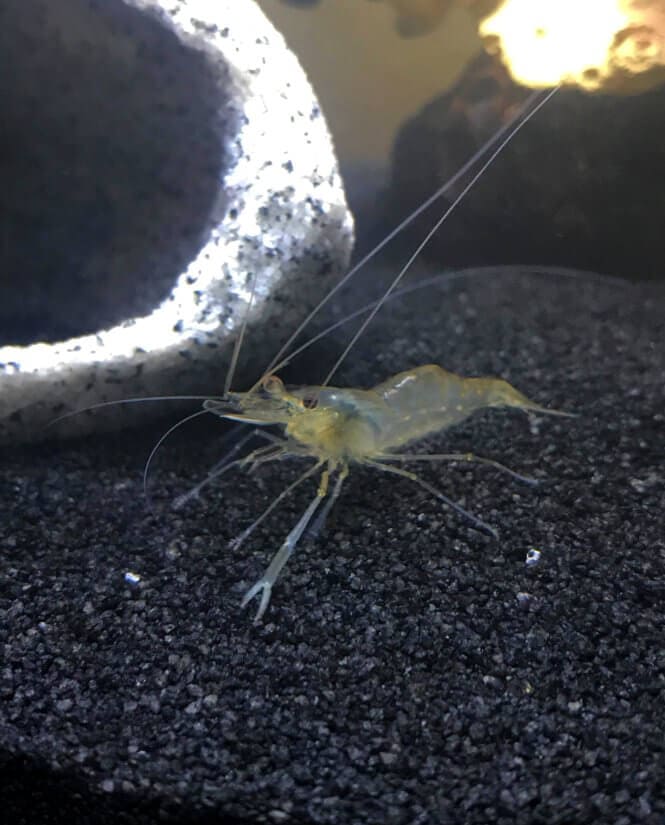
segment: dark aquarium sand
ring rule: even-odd
[[[360,469],[353,473],[321,539],[301,547],[280,579],[264,622],[257,627],[239,602],[313,494],[313,483],[285,502],[242,549],[231,552],[226,546],[300,470],[293,461],[229,476],[179,513],[170,506],[221,455],[222,422],[192,424],[159,453],[152,476],[153,510],[142,497],[140,472],[159,428],[9,450],[2,460],[0,732],[1,799],[5,822],[22,823],[509,823],[661,823],[665,820],[665,530],[663,288],[498,273],[424,289],[387,308],[338,376],[340,384],[370,386],[394,372],[431,361],[465,374],[500,374],[542,404],[577,412],[579,418],[529,418],[516,411],[488,410],[418,449],[441,452],[473,450],[543,481],[534,489],[486,467],[444,464],[421,467],[423,477],[500,530],[498,542],[480,533],[410,482]],[[323,343],[305,365],[302,380],[313,380],[334,353]],[[525,564],[531,548],[541,551],[538,564]]]

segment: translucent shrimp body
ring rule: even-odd
[[[409,478],[472,521],[474,525],[495,535],[493,529],[461,508],[418,476],[385,463],[392,461],[425,460],[461,460],[489,464],[525,481],[531,481],[493,461],[470,454],[416,455],[391,452],[460,422],[478,410],[489,407],[515,407],[530,412],[567,415],[544,407],[530,400],[504,380],[495,378],[464,378],[432,364],[399,373],[369,390],[312,386],[288,390],[277,376],[268,376],[254,392],[229,394],[224,401],[207,401],[204,408],[222,417],[262,425],[278,424],[284,426],[285,439],[272,439],[269,447],[255,451],[245,460],[249,463],[270,461],[292,455],[313,458],[316,462],[295,484],[321,468],[321,476],[316,495],[262,576],[246,594],[243,604],[262,593],[256,619],[260,619],[268,605],[272,587],[323,500],[328,499],[312,529],[317,532],[338,495],[352,464],[362,464]],[[267,511],[242,535],[243,540],[265,516]],[[336,484],[329,496],[329,482],[332,474],[337,474]]]
[[[485,407],[508,406],[534,411],[550,412],[528,399],[504,380],[493,378],[465,378],[432,364],[401,372],[364,393],[351,390],[323,390],[321,394],[329,397],[331,407],[336,401],[340,406],[355,405],[355,415],[366,422],[365,426],[371,428],[372,445],[369,439],[352,458],[358,461],[370,456],[370,444],[373,448],[373,456],[378,457],[390,448],[396,449],[457,424],[476,411]]]
[[[487,407],[515,407],[534,412],[561,414],[543,407],[530,400],[504,380],[495,378],[464,378],[431,363],[399,373],[369,390],[311,386],[288,390],[275,375],[266,380],[260,393],[229,393],[230,401],[238,407],[238,413],[220,413],[226,417],[265,424],[285,424],[285,434],[295,442],[293,446],[325,461],[358,462],[379,458],[386,452],[441,431],[460,422],[477,410]],[[207,408],[215,411],[216,402],[210,402]]]

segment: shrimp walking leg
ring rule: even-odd
[[[193,488],[175,499],[172,506],[176,510],[182,508],[185,504],[199,493],[201,489],[220,477],[233,468],[243,467],[249,464],[251,469],[258,465],[279,459],[285,455],[284,447],[271,444],[257,449],[246,456],[224,463],[216,470],[211,470],[203,480]]]
[[[331,495],[326,502],[323,508],[319,513],[309,531],[309,536],[313,539],[318,536],[322,529],[332,508],[340,495],[343,484],[347,477],[349,472],[348,467],[345,467],[340,473],[336,481],[335,486]]]
[[[488,533],[494,538],[498,540],[498,533],[489,525],[468,511],[463,508],[436,488],[415,474],[403,469],[383,464],[377,461],[372,461],[366,460],[364,463],[381,471],[390,473],[404,477],[416,483],[435,497],[466,518],[478,529]]]
[[[287,496],[303,482],[317,471],[321,466],[321,461],[309,468],[279,494],[255,521],[251,524],[236,537],[229,542],[229,548],[235,550],[239,549],[246,539],[251,535]]]
[[[466,462],[480,463],[484,465],[492,467],[506,473],[517,480],[532,485],[539,485],[539,480],[532,477],[523,475],[494,460],[481,457],[471,453],[429,454],[380,454],[381,461],[399,461],[403,462],[416,461],[443,461]]]
[[[243,598],[241,606],[245,607],[256,595],[261,594],[260,602],[254,620],[255,624],[260,621],[266,610],[270,601],[272,588],[279,576],[281,571],[292,554],[315,513],[328,492],[329,471],[325,470],[322,475],[317,493],[297,523],[287,536],[280,548],[259,580],[248,590]]]
[[[188,491],[175,499],[172,505],[174,509],[179,509],[191,500],[198,497],[201,490],[217,479],[233,466],[242,463],[245,459],[234,461],[234,457],[254,437],[270,441],[272,446],[278,441],[284,444],[282,440],[258,428],[254,428],[240,438],[226,454],[210,468],[202,480]]]

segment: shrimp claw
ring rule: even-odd
[[[255,625],[261,620],[269,604],[273,587],[285,565],[294,551],[300,539],[307,528],[316,511],[328,493],[328,486],[330,473],[327,468],[322,474],[317,493],[297,523],[287,536],[280,548],[273,558],[263,574],[245,594],[240,604],[243,609],[257,594],[262,593],[254,621]],[[336,490],[342,485],[338,483]]]
[[[256,595],[261,591],[261,597],[259,606],[254,619],[255,624],[259,623],[265,612],[270,602],[272,587],[272,583],[263,576],[246,592],[241,603],[241,607],[245,607],[252,599]]]

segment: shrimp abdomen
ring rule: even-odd
[[[372,392],[381,397],[391,412],[386,417],[380,432],[380,448],[387,451],[443,430],[464,420],[476,410],[490,406],[511,406],[534,412],[557,413],[542,407],[529,399],[503,379],[489,378],[465,378],[433,364],[429,364],[399,373],[373,388]]]

